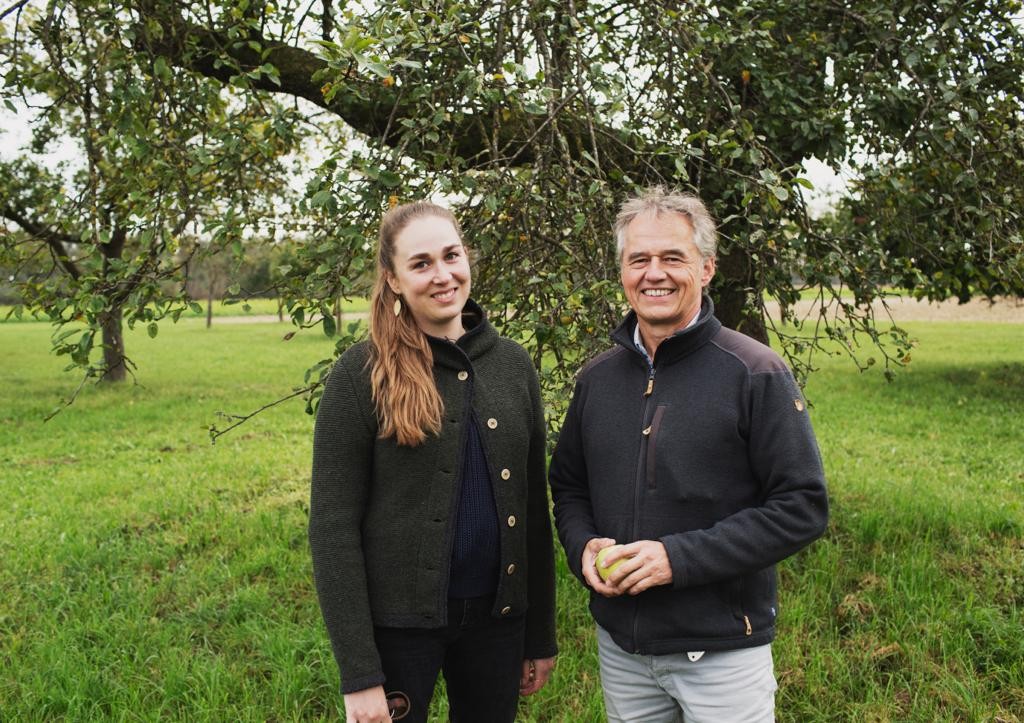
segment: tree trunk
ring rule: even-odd
[[[100,381],[115,382],[123,382],[127,375],[122,323],[123,300],[117,300],[114,294],[109,299],[111,306],[110,311],[102,314],[100,321],[102,337],[105,373]],[[121,259],[128,232],[124,227],[116,226],[112,229],[109,241],[99,246],[103,259],[103,276],[108,279],[111,274],[111,262]]]
[[[208,289],[207,300],[206,323],[206,328],[211,328],[212,324],[212,308],[214,293],[214,280],[212,277]]]
[[[718,258],[715,288],[712,294],[715,304],[715,314],[723,324],[767,345],[769,341],[766,327],[758,306],[747,306],[748,289],[755,288],[750,267],[750,260],[747,255],[738,250]]]
[[[104,364],[106,370],[101,380],[105,382],[123,382],[128,374],[125,362],[121,307],[118,306],[103,316],[101,323]]]

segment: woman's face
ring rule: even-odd
[[[471,274],[466,250],[453,224],[445,218],[433,214],[416,218],[407,224],[395,237],[395,252],[392,261],[395,273],[388,273],[388,284],[395,293],[400,295],[420,329],[429,335],[456,339],[463,334],[461,312],[470,294]]]

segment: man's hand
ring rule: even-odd
[[[660,541],[643,540],[627,544],[608,554],[604,561],[607,567],[619,560],[623,562],[610,574],[607,583],[618,594],[626,593],[636,595],[652,587],[671,584],[673,580],[672,568],[664,546]]]
[[[519,689],[520,695],[527,696],[539,691],[547,682],[555,663],[555,657],[541,659],[524,659]]]
[[[624,591],[616,588],[602,580],[597,571],[595,562],[598,552],[602,549],[616,544],[615,540],[608,538],[592,538],[585,546],[582,556],[582,571],[587,584],[597,593],[607,597],[615,597],[621,595]]]
[[[347,723],[390,723],[391,719],[386,700],[383,686],[377,686],[344,695],[344,700]]]

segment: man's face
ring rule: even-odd
[[[689,219],[684,215],[672,212],[659,214],[650,212],[639,215],[626,227],[621,262],[621,280],[627,299],[643,325],[658,328],[670,333],[681,328],[690,321],[700,308],[702,289],[710,282],[715,270],[714,258],[703,259],[693,240],[693,230]]]

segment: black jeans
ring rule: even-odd
[[[447,688],[451,722],[510,723],[515,719],[524,648],[525,617],[499,619],[491,616],[494,598],[452,599],[448,600],[448,625],[438,629],[375,628],[375,638],[385,677],[384,689],[388,696],[399,690],[409,698],[410,712],[402,719],[403,723],[425,723],[438,674],[443,672]]]

